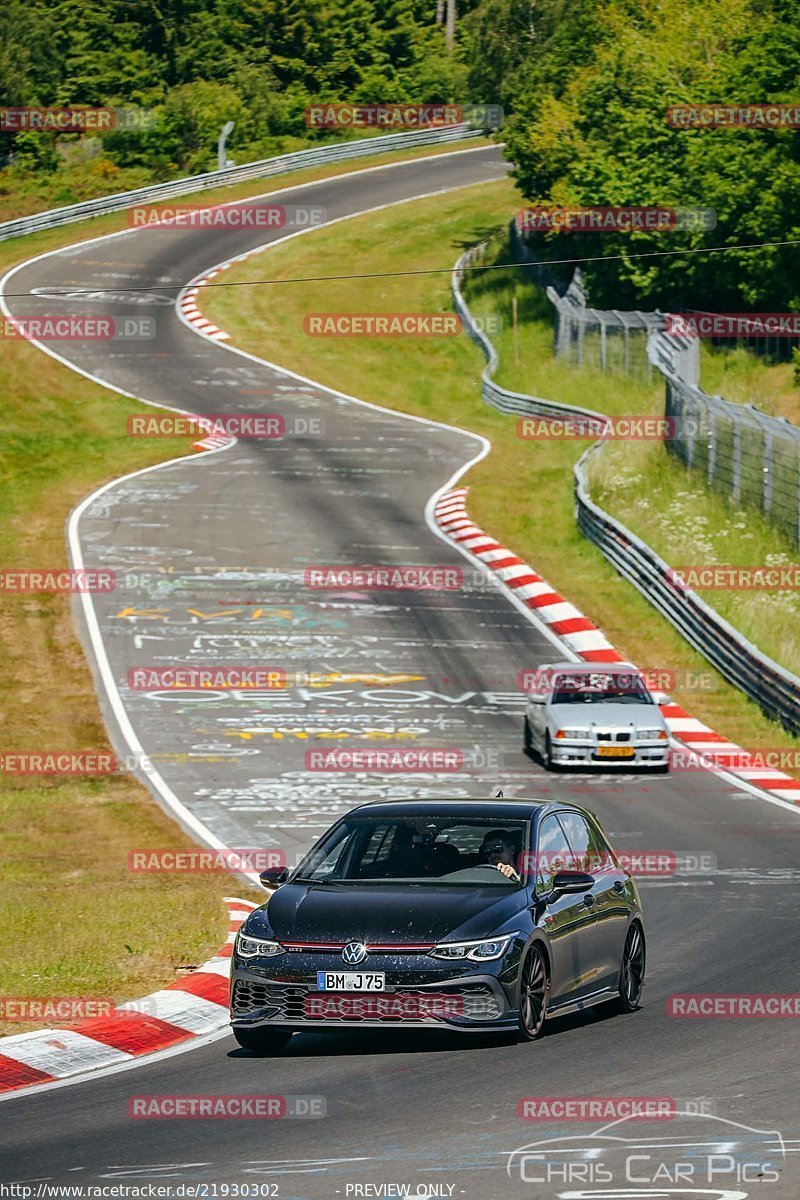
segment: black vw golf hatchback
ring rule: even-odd
[[[537,1038],[546,1018],[610,1000],[625,1012],[638,1008],[645,974],[645,938],[638,890],[631,875],[621,867],[594,815],[574,804],[518,799],[510,800],[425,800],[361,805],[338,821],[293,870],[264,871],[261,882],[274,890],[266,904],[248,915],[234,942],[231,976],[231,1023],[238,1044],[259,1054],[281,1050],[294,1032],[333,1026],[516,1032],[524,1040]]]

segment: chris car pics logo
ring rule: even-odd
[[[623,1117],[585,1134],[538,1139],[509,1153],[507,1165],[508,1178],[527,1186],[522,1194],[539,1198],[542,1186],[557,1189],[556,1195],[571,1200],[636,1200],[658,1196],[691,1197],[707,1200],[748,1200],[751,1186],[760,1185],[760,1189],[778,1181],[785,1168],[786,1150],[782,1134],[776,1129],[760,1129],[688,1107],[674,1112],[657,1137],[640,1114]]]

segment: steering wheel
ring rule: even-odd
[[[520,881],[522,877],[516,868],[512,868],[514,871],[516,876],[516,880],[508,876],[506,876],[504,872],[500,871],[496,865],[489,863],[478,863],[474,869],[478,868],[495,870],[506,878],[508,878],[511,882]]]

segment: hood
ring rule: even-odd
[[[260,923],[269,928],[278,941],[343,942],[354,940],[379,943],[434,942],[456,931],[463,937],[479,937],[493,933],[503,921],[527,906],[526,891],[517,889],[510,893],[499,887],[422,886],[414,887],[407,884],[296,884],[285,884],[272,895],[266,907],[252,914],[247,923],[249,931],[256,935]]]
[[[594,726],[601,729],[633,726],[635,728],[665,728],[663,716],[657,705],[607,702],[609,703],[573,703],[553,705],[548,709],[551,720],[563,728],[590,728]]]

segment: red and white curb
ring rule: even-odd
[[[181,294],[178,303],[180,313],[196,332],[216,342],[230,340],[230,335],[216,326],[204,316],[198,305],[199,290],[204,287],[221,272],[228,269],[235,264],[246,260],[254,254],[260,253],[263,247],[259,247],[218,264],[205,274],[193,280],[187,290]]]
[[[0,1038],[0,1093],[59,1080],[125,1062],[222,1029],[228,1024],[228,996],[232,945],[239,927],[256,906],[253,902],[227,897],[230,925],[226,942],[219,953],[186,977],[140,999],[120,1005],[104,1016],[84,1020],[67,1028],[45,1029]]]
[[[605,663],[626,661],[596,626],[521,559],[488,535],[469,518],[466,508],[467,487],[447,491],[437,502],[434,510],[437,526],[454,542],[490,568],[513,594],[535,613],[536,617],[584,661]],[[754,757],[689,714],[679,704],[669,703],[660,707],[671,734],[695,753],[713,758],[713,766],[731,774],[786,801],[800,803],[800,782],[780,771],[764,767]]]
[[[212,270],[194,280],[191,285],[178,299],[178,308],[181,315],[194,331],[214,341],[220,342],[230,340],[230,335],[205,318],[198,305],[198,297],[201,289],[205,286],[221,272],[259,252],[261,247],[220,263]],[[221,448],[232,443],[236,439],[213,434],[193,443],[193,448],[201,451]]]
[[[213,279],[219,270],[225,269],[231,264],[227,263],[201,278],[181,296],[179,306],[183,315],[196,331],[215,341],[229,340],[230,335],[220,329],[204,317],[197,305],[196,299],[200,288]]]
[[[196,414],[193,419],[197,425],[208,430],[208,434],[192,444],[192,448],[201,451],[219,449],[231,445],[236,441],[235,437],[213,431],[214,423],[209,418]]]

